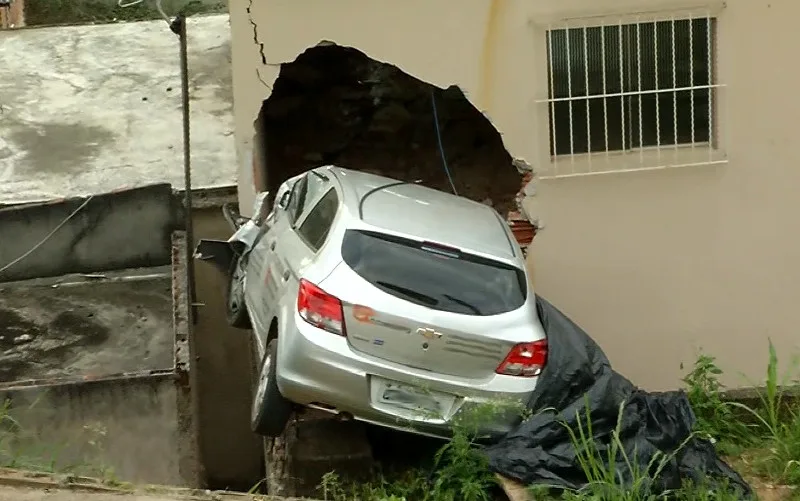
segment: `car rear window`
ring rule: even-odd
[[[520,269],[503,263],[430,244],[375,232],[355,230],[347,230],[343,239],[342,254],[344,260],[356,273],[376,287],[399,298],[437,310],[468,315],[482,316],[495,315],[515,310],[525,303],[527,292],[524,272]]]

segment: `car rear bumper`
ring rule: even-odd
[[[482,380],[444,375],[405,366],[360,353],[352,349],[347,339],[309,325],[296,314],[279,335],[279,351],[277,363],[277,383],[282,394],[293,402],[335,412],[348,413],[357,419],[371,423],[421,434],[445,437],[450,436],[453,425],[461,418],[479,427],[481,434],[496,437],[507,432],[520,421],[527,401],[536,384],[536,378],[523,378],[492,374]],[[380,402],[375,390],[386,381],[396,382],[424,389],[448,402],[448,411],[439,416],[429,415]]]

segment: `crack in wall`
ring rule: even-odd
[[[248,19],[252,27],[253,31],[253,40],[255,44],[259,47],[259,52],[261,59],[262,64],[266,65],[267,63],[266,57],[264,51],[264,44],[259,41],[258,32],[258,27],[257,23],[253,20],[252,9],[254,0],[250,0],[246,11],[248,15]]]
[[[252,9],[254,0],[250,0],[246,11],[248,15],[248,19],[252,27],[253,33],[253,42],[257,45],[262,65],[270,65],[267,60],[264,50],[265,44],[260,42],[258,34],[258,24],[253,20]],[[262,76],[258,67],[255,68],[256,74],[259,81],[272,92],[272,87],[266,82]],[[273,64],[273,66],[279,66],[279,64]]]

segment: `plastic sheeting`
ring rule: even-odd
[[[587,410],[591,426],[591,431],[600,457],[607,460],[613,443],[619,447],[614,467],[616,473],[623,482],[630,484],[634,476],[632,469],[641,472],[664,466],[648,488],[653,494],[679,488],[687,481],[706,486],[723,485],[736,490],[745,498],[751,496],[751,490],[742,477],[721,460],[710,442],[690,435],[696,419],[686,395],[680,391],[657,393],[645,392],[613,370],[608,359],[598,345],[578,326],[547,301],[537,295],[537,306],[541,321],[548,338],[548,363],[541,375],[528,406],[534,414],[500,441],[486,449],[491,468],[496,472],[527,485],[539,484],[578,490],[588,483],[567,426],[579,433],[579,421],[587,432]],[[615,429],[619,429],[619,440],[612,439]]]

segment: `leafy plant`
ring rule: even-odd
[[[791,384],[796,364],[780,374],[777,350],[770,340],[766,376],[763,387],[756,391],[756,403],[752,405],[726,400],[723,395],[724,387],[718,382],[722,371],[711,356],[701,354],[690,373],[683,379],[687,386],[687,393],[697,418],[697,432],[716,441],[720,452],[739,458],[741,463],[749,466],[753,473],[767,478],[772,482],[800,485],[800,405],[788,403],[786,388]],[[751,382],[751,387],[760,387]]]
[[[717,365],[714,357],[706,354],[700,354],[691,371],[683,379],[687,389],[687,396],[692,406],[696,418],[695,431],[701,436],[717,443],[718,447],[730,449],[741,443],[747,435],[747,427],[737,415],[734,403],[726,400],[723,395],[724,388],[719,379],[723,372]]]
[[[454,420],[452,438],[435,452],[430,472],[419,469],[408,471],[391,479],[381,476],[368,484],[346,484],[334,471],[324,476],[320,488],[324,500],[329,501],[458,501],[490,501],[496,482],[495,475],[488,469],[488,460],[476,446],[475,442],[485,424],[501,416],[508,416],[511,412],[523,417],[527,413],[519,402],[498,400],[478,405],[460,412]]]

